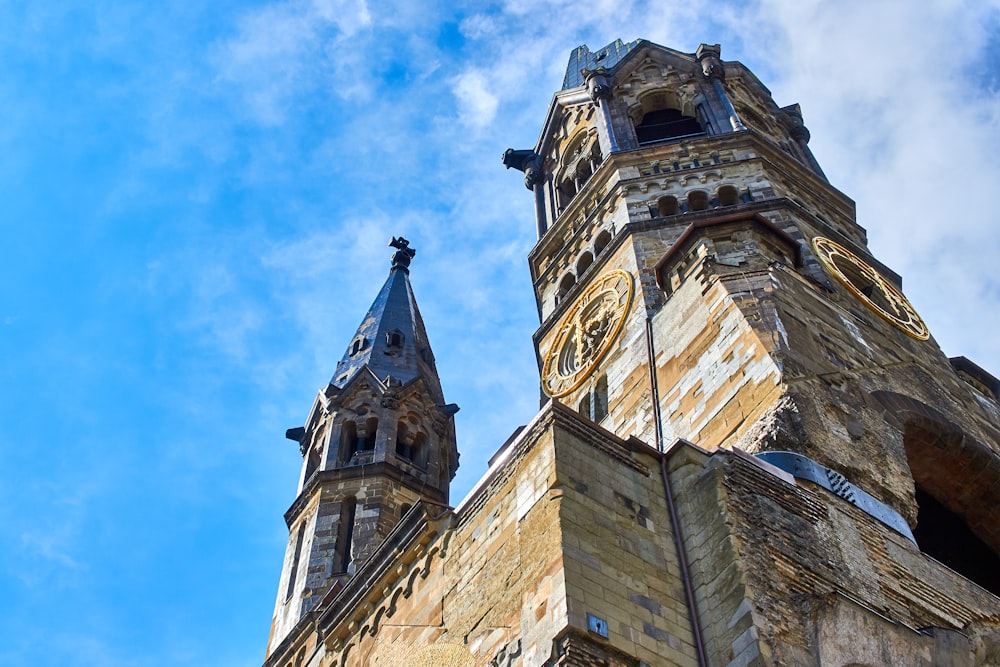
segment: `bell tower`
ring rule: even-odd
[[[298,623],[328,595],[337,593],[413,505],[420,501],[448,505],[449,485],[457,470],[458,458],[453,417],[459,407],[445,402],[429,340],[409,282],[409,266],[416,252],[404,238],[393,238],[390,245],[396,248],[387,280],[355,333],[329,384],[318,393],[304,426],[287,430],[286,437],[299,443],[303,461],[297,497],[285,515],[289,536],[267,652],[269,656]]]
[[[681,439],[708,451],[737,449],[757,454],[784,450],[816,465],[846,495],[871,499],[873,511],[904,533],[934,525],[924,543],[952,542],[951,527],[982,546],[983,560],[966,568],[984,585],[1000,588],[990,571],[1000,566],[1000,532],[993,509],[1000,501],[1000,476],[989,471],[990,483],[963,484],[968,469],[1000,471],[1000,407],[995,378],[963,358],[948,360],[903,292],[902,278],[872,255],[852,200],[829,183],[809,148],[809,134],[798,105],[778,106],[765,86],[741,63],[722,61],[719,45],[702,44],[695,53],[683,53],[642,40],[614,41],[596,52],[582,45],[572,52],[561,90],[556,93],[534,148],[505,152],[504,165],[523,171],[534,202],[538,241],[528,258],[541,325],[534,336],[544,396],[570,407],[621,438],[633,436],[664,451]],[[943,506],[953,520],[926,519]]]

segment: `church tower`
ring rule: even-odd
[[[525,171],[525,184],[533,191],[539,241],[528,257],[542,326],[535,335],[543,391],[622,437],[632,436],[665,449],[679,437],[707,450],[792,451],[870,492],[899,525],[917,526],[920,511],[943,505],[985,545],[1000,554],[998,420],[996,380],[966,359],[949,360],[932,340],[926,326],[902,292],[902,279],[870,253],[852,201],[829,183],[808,146],[809,134],[798,105],[779,107],[761,82],[740,63],[721,61],[719,45],[702,45],[690,55],[644,41],[616,41],[595,52],[582,45],[572,52],[561,92],[556,93],[535,149],[506,152],[503,163]],[[991,484],[967,485],[967,468],[998,470]],[[977,569],[996,585],[1000,578]]]
[[[810,150],[799,105],[778,106],[765,86],[739,62],[724,62],[717,44],[684,53],[644,41],[616,41],[597,51],[576,48],[533,148],[505,151],[503,163],[522,172],[532,196],[538,240],[528,257],[540,325],[534,336],[543,398],[539,413],[502,443],[481,480],[455,509],[441,507],[457,457],[450,418],[405,274],[412,251],[400,240],[390,277],[303,428],[290,431],[305,459],[299,497],[286,516],[291,533],[267,667],[472,666],[511,667],[781,667],[986,667],[1000,664],[1000,381],[968,359],[945,357],[904,292],[901,278],[872,254],[852,200],[830,184]]]
[[[326,595],[336,594],[418,500],[448,506],[449,485],[459,465],[453,418],[459,407],[445,402],[428,337],[409,282],[409,266],[415,253],[405,238],[393,238],[391,245],[396,248],[388,277],[347,348],[329,384],[318,393],[303,427],[289,429],[286,436],[299,443],[303,461],[297,497],[284,516],[290,531],[274,614],[268,655]]]

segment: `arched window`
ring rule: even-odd
[[[574,181],[571,179],[565,179],[557,185],[556,189],[558,197],[558,202],[560,209],[565,208],[576,194],[576,187]]]
[[[417,420],[413,415],[408,417],[410,424],[407,423],[407,418],[401,418],[397,424],[395,451],[396,456],[400,459],[421,467],[426,466],[427,458],[426,443],[427,439],[426,435],[415,427]]]
[[[359,336],[355,338],[351,345],[350,352],[350,356],[354,356],[364,349],[367,343],[367,339],[363,336]]]
[[[375,447],[378,424],[378,419],[374,417],[366,419],[364,433],[359,433],[358,442],[358,452],[365,452],[374,451]]]
[[[739,193],[736,187],[729,185],[725,185],[718,188],[717,195],[720,206],[731,206],[739,203]]]
[[[593,393],[593,421],[599,423],[608,415],[608,385],[606,375],[601,375],[596,384]]]
[[[662,109],[646,112],[639,123],[635,127],[637,138],[640,146],[652,144],[672,139],[703,134],[704,131],[696,118],[683,115],[678,109]]]
[[[345,421],[341,429],[340,450],[342,463],[345,464],[349,463],[353,455],[357,452],[358,440],[357,427],[355,421]]]
[[[343,465],[357,464],[366,462],[361,455],[374,451],[378,426],[378,419],[374,417],[369,417],[360,429],[354,420],[344,422],[341,432],[340,450],[342,454],[341,458]],[[369,461],[371,457],[363,457]]]
[[[581,275],[592,265],[594,257],[589,251],[583,253],[577,261],[576,270],[578,275]]]
[[[319,447],[315,446],[310,446],[307,453],[306,469],[304,477],[304,481],[308,481],[318,468],[320,464],[320,454]]]
[[[687,202],[690,211],[698,211],[707,210],[709,205],[709,199],[706,192],[698,190],[690,192],[687,196]]]
[[[386,334],[387,345],[391,348],[401,348],[404,341],[404,335],[398,330],[392,330]]]
[[[594,243],[594,251],[596,255],[600,255],[609,244],[612,238],[610,233],[606,230],[602,230],[597,236]]]
[[[576,283],[576,279],[575,275],[571,273],[567,273],[560,282],[556,295],[556,304],[558,304],[562,299]]]
[[[303,544],[305,529],[305,521],[303,520],[299,525],[295,544],[295,548],[292,561],[290,568],[286,590],[286,600],[292,597],[294,592]]]
[[[657,204],[657,210],[660,217],[672,216],[677,214],[679,207],[677,197],[667,195],[658,199]]]
[[[335,547],[335,556],[333,564],[333,573],[347,573],[352,557],[354,526],[356,515],[357,501],[355,497],[347,497],[341,503],[341,508],[337,531],[337,539]]]
[[[577,409],[580,414],[596,423],[600,423],[608,414],[608,387],[606,375],[602,374],[581,398]]]

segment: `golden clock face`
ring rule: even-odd
[[[558,326],[552,345],[544,361],[542,373],[542,389],[553,398],[565,396],[580,386],[606,354],[620,333],[633,298],[633,278],[628,272],[617,269],[605,274],[594,281],[572,306]]]
[[[866,262],[846,248],[831,240],[823,237],[815,237],[812,241],[813,250],[827,269],[856,297],[875,313],[910,336],[918,340],[928,340],[929,332],[926,325],[900,290],[882,276]]]

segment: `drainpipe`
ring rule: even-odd
[[[651,317],[646,317],[646,336],[650,385],[655,427],[656,447],[660,454],[660,469],[666,502],[673,531],[674,544],[678,555],[680,571],[690,618],[699,667],[709,667],[700,628],[700,622],[694,595],[682,532],[677,513],[672,489],[666,465],[666,456],[662,433],[660,403],[655,363],[655,350]]]

